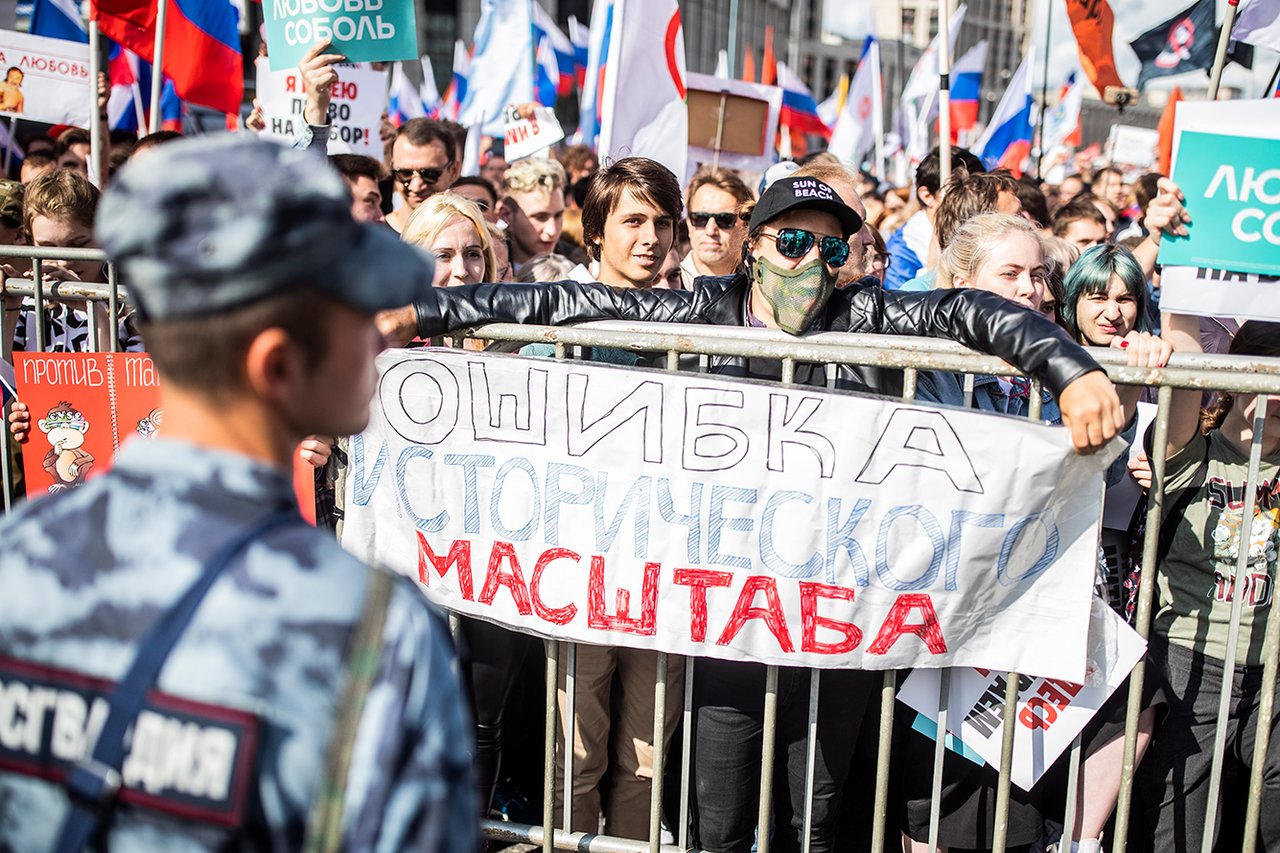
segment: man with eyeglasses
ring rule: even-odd
[[[454,138],[440,122],[422,117],[408,120],[398,128],[392,147],[391,167],[394,183],[403,200],[404,204],[387,216],[386,221],[397,233],[401,232],[415,209],[433,194],[449,189],[459,176],[461,165]]]
[[[754,195],[737,174],[727,169],[712,169],[705,167],[691,179],[686,196],[687,215],[691,248],[681,263],[681,278],[684,289],[691,288],[695,279],[701,276],[725,276],[739,272],[742,262],[742,247],[747,235],[746,222],[738,218],[738,210],[745,203],[753,199]]]
[[[495,322],[562,324],[603,318],[773,328],[797,335],[813,330],[949,337],[975,349],[1009,360],[1057,394],[1077,449],[1091,453],[1117,434],[1124,418],[1115,389],[1095,361],[1051,321],[993,294],[969,289],[896,294],[867,283],[836,290],[839,269],[851,259],[848,238],[864,225],[861,216],[818,178],[790,176],[771,183],[749,215],[744,271],[725,277],[700,277],[691,291],[616,288],[596,283],[501,284],[434,289],[410,308],[387,312],[379,322],[393,344]],[[701,659],[693,690],[696,794],[695,843],[703,849],[748,851],[754,837],[763,721],[764,666],[757,663]],[[842,793],[863,717],[880,681],[874,671],[824,670],[817,717],[822,759],[814,769],[811,851],[833,851]],[[783,667],[779,671],[776,747],[778,811],[789,819],[777,820],[773,828],[779,849],[799,849],[805,823],[809,670]],[[902,391],[901,373],[841,365],[833,383],[838,388],[897,395]],[[721,375],[781,381],[783,365],[771,359],[711,356],[707,369]],[[789,379],[798,385],[828,386],[825,365],[796,364]]]

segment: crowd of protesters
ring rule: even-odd
[[[912,188],[892,187],[821,152],[775,166],[762,176],[703,166],[686,183],[657,162],[636,156],[605,164],[581,144],[510,163],[491,148],[478,175],[461,176],[464,129],[441,120],[414,119],[386,131],[384,159],[340,153],[327,158],[349,191],[352,218],[393,232],[433,256],[435,292],[378,316],[379,329],[392,346],[417,346],[492,320],[549,324],[615,318],[774,328],[796,335],[816,330],[947,336],[1018,365],[1043,383],[1040,418],[1069,427],[1076,448],[1089,453],[1117,434],[1136,442],[1139,388],[1113,390],[1087,349],[1122,349],[1133,366],[1160,367],[1176,352],[1212,351],[1280,357],[1280,324],[1159,317],[1158,246],[1164,233],[1183,233],[1192,215],[1167,177],[1087,168],[1055,185],[990,169],[964,148],[952,148],[945,183],[936,149],[919,164]],[[799,851],[811,797],[811,851],[866,849],[880,675],[860,671],[780,669],[772,827],[756,827],[766,669],[751,663],[699,660],[694,684],[692,729],[681,727],[683,661],[672,655],[667,672],[665,742],[653,744],[656,655],[647,651],[581,645],[576,652],[574,743],[557,745],[556,809],[562,805],[564,752],[573,749],[572,830],[647,838],[655,757],[681,739],[693,739],[691,838],[700,850],[748,852],[766,831],[779,851]],[[1205,482],[1242,483],[1256,406],[1220,394],[1204,412],[1199,392],[1176,393],[1168,436],[1170,511],[1162,531],[1155,617],[1140,725],[1132,848],[1163,851],[1197,849],[1208,803],[1206,785],[1231,604],[1222,582],[1233,571],[1243,529],[1250,531],[1251,571],[1273,572],[1280,541],[1275,485],[1280,457],[1280,406],[1267,410],[1257,518],[1241,522],[1239,502],[1213,497]],[[460,631],[474,732],[473,763],[483,811],[537,823],[541,798],[540,703],[528,700],[544,673],[542,643],[488,623],[463,618]],[[28,140],[19,179],[0,182],[0,240],[56,249],[94,247],[99,190],[89,181],[88,137],[75,128]],[[1031,792],[1014,791],[1009,818],[1009,850],[1033,850],[1067,837],[1060,850],[1102,850],[1119,788],[1126,689],[1122,688],[1088,728],[1075,826],[1062,828],[1065,773],[1057,767]],[[33,351],[38,321],[47,352],[103,350],[114,333],[120,350],[144,351],[148,343],[128,310],[115,326],[53,297],[38,318],[32,300],[6,296],[3,334],[15,351]],[[952,850],[989,849],[995,830],[996,774],[949,753],[943,767],[940,844]],[[925,850],[931,814],[931,740],[899,724],[890,816],[906,849]],[[1227,760],[1232,773],[1248,772],[1257,713],[1267,597],[1252,597],[1242,624]],[[917,400],[1024,416],[1031,412],[1031,383],[1019,377],[961,376],[935,370],[919,376]],[[1097,571],[1097,594],[1132,621],[1140,531],[1135,524],[1105,531]],[[337,78],[332,56],[316,49],[302,61],[309,94],[299,146],[326,157],[328,89]],[[1264,850],[1280,847],[1279,745],[1268,749],[1262,813]],[[901,394],[901,375],[876,368],[847,367],[835,378],[838,389]],[[712,358],[713,373],[779,382],[781,366],[761,359]],[[110,146],[108,172],[177,139],[168,132]],[[806,790],[809,683],[821,677],[813,790]],[[100,263],[48,262],[46,279],[103,281]],[[597,347],[585,357],[616,366],[656,366],[665,358]],[[332,437],[311,437],[307,455],[320,470],[341,464]],[[1151,485],[1144,455],[1107,473],[1109,489],[1127,478]],[[19,446],[30,431],[30,412],[18,401],[9,418]],[[798,365],[794,382],[828,386],[823,367]],[[674,835],[680,809],[668,799],[662,822]],[[5,278],[31,276],[29,264],[9,259]],[[570,708],[562,668],[559,713]],[[547,356],[551,347],[531,344],[524,355]],[[320,515],[335,524],[341,511],[328,504]],[[1223,803],[1228,816],[1244,810],[1240,799]],[[1238,819],[1219,819],[1228,835]]]

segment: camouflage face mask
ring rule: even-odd
[[[793,270],[780,268],[761,256],[753,260],[751,267],[753,281],[759,286],[759,291],[772,309],[778,327],[789,334],[797,335],[806,331],[823,309],[834,290],[836,278],[819,257]]]

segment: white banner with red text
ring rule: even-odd
[[[369,428],[351,441],[343,545],[368,562],[388,566],[417,580],[430,598],[445,608],[547,637],[771,664],[872,669],[977,666],[1083,681],[1104,471],[1119,448],[1087,458],[1075,455],[1065,429],[1003,416],[712,376],[432,349],[387,351],[378,358],[379,381]]]
[[[1146,642],[1114,611],[1099,598],[1093,598],[1087,671],[1081,683],[1020,674],[1019,697],[1014,711],[1015,727],[1010,780],[1024,791],[1030,791],[1049,768],[1062,755],[1137,664],[1146,650]],[[947,693],[948,731],[987,763],[999,767],[1001,757],[1008,672],[985,669],[957,669],[952,672]],[[903,683],[897,698],[936,724],[941,696],[941,672],[917,670],[909,675]]]

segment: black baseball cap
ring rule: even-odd
[[[787,177],[775,181],[764,191],[752,212],[749,224],[749,232],[792,209],[812,209],[830,214],[838,220],[844,232],[842,237],[847,238],[862,228],[863,218],[841,199],[834,189],[824,182],[812,177]]]

